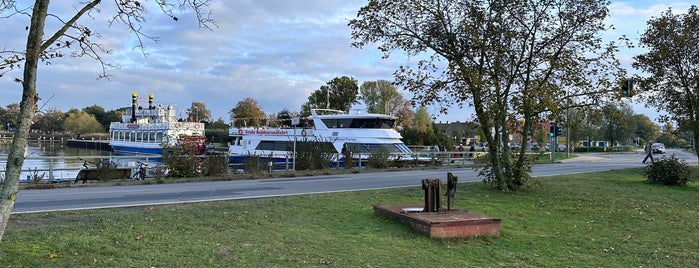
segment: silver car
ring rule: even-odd
[[[653,155],[654,154],[664,154],[665,152],[665,147],[663,143],[653,143],[651,147]]]

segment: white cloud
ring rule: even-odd
[[[158,43],[144,39],[146,57],[136,46],[138,42],[123,25],[105,25],[109,18],[111,1],[103,1],[99,13],[92,12],[93,17],[79,21],[102,35],[104,47],[114,51],[104,59],[120,65],[122,69],[110,70],[111,80],[96,79],[102,70],[97,62],[88,58],[64,58],[51,61],[52,65],[40,66],[38,89],[46,108],[56,108],[66,111],[70,108],[81,108],[97,104],[108,110],[128,106],[132,90],[144,96],[152,92],[158,102],[186,108],[194,101],[204,102],[213,112],[213,117],[227,119],[229,110],[247,96],[257,100],[266,113],[274,113],[284,109],[299,110],[311,92],[335,77],[345,75],[352,76],[361,82],[378,79],[392,80],[392,73],[400,64],[410,64],[410,58],[393,57],[382,61],[380,52],[370,46],[360,49],[351,47],[350,31],[346,24],[367,1],[356,0],[308,1],[248,1],[212,1],[212,15],[219,25],[211,30],[199,29],[191,13],[179,14],[180,21],[174,22],[156,9],[150,9],[143,31],[159,39]],[[671,6],[676,10],[687,8],[688,3],[667,3],[663,1],[615,2],[610,7],[611,15],[609,22],[616,25],[617,31],[606,34],[611,37],[626,34],[631,37],[643,31],[646,20]],[[4,20],[0,31],[5,49],[22,49],[26,38],[25,26],[29,23],[26,16],[16,16]],[[13,72],[0,79],[0,106],[20,102],[22,86],[12,80],[21,76],[21,72]],[[449,115],[439,115],[438,120],[463,121],[471,117],[468,109],[452,109]],[[52,12],[66,19],[77,7],[53,1]]]

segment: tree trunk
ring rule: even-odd
[[[11,146],[9,150],[6,168],[5,178],[2,184],[2,189],[0,193],[0,201],[2,208],[0,219],[0,242],[2,238],[15,202],[17,198],[18,187],[21,171],[23,165],[31,122],[36,111],[38,96],[36,93],[36,84],[38,64],[40,58],[43,34],[45,21],[49,4],[49,0],[35,0],[27,42],[22,85],[23,89],[22,99],[20,103],[20,113],[19,124],[15,130]]]

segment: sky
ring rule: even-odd
[[[42,110],[57,109],[64,111],[96,105],[108,110],[129,106],[131,93],[136,92],[143,97],[153,93],[156,102],[166,105],[175,104],[182,118],[193,101],[203,102],[212,113],[212,118],[229,122],[229,111],[240,101],[248,97],[255,99],[266,114],[275,113],[285,110],[298,111],[310,94],[335,77],[350,76],[362,83],[379,79],[393,81],[393,73],[399,66],[414,63],[414,59],[397,55],[384,59],[375,46],[366,46],[361,49],[352,47],[351,32],[347,24],[367,1],[351,0],[300,0],[296,1],[262,0],[243,0],[233,1],[211,0],[211,16],[218,25],[209,30],[199,28],[192,14],[179,14],[180,21],[174,22],[156,9],[150,9],[142,30],[151,36],[158,37],[159,41],[144,40],[145,51],[135,48],[137,41],[122,24],[107,26],[112,1],[102,1],[97,11],[79,21],[101,35],[100,43],[113,53],[104,56],[104,61],[119,65],[118,69],[108,69],[109,79],[97,79],[102,70],[96,61],[87,57],[77,58],[68,56],[39,65],[37,88],[40,98],[39,105]],[[609,22],[615,29],[604,33],[603,37],[609,41],[625,35],[635,42],[646,27],[646,21],[671,7],[674,12],[683,12],[693,3],[686,1],[662,0],[641,0],[637,1],[611,1]],[[0,50],[23,50],[27,35],[28,17],[19,15],[8,17],[3,12],[2,19]],[[22,76],[21,71],[11,71],[0,78],[0,107],[21,101],[21,84],[13,81]],[[470,109],[451,108],[447,114],[439,114],[437,106],[427,108],[439,122],[467,121],[474,116]],[[79,7],[68,1],[52,1],[49,12],[66,20]],[[644,51],[638,48],[621,50],[622,64],[632,73],[638,73],[631,68],[632,57]],[[644,108],[643,104],[633,103],[634,111],[656,119],[657,113],[654,108]],[[47,34],[55,32],[57,25],[55,20],[47,22]],[[399,89],[407,99],[413,97],[410,92]],[[30,1],[18,1],[20,7],[27,7]]]

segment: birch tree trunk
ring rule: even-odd
[[[21,171],[24,161],[28,140],[28,136],[33,117],[36,111],[38,96],[36,92],[36,85],[38,64],[42,50],[42,42],[45,20],[48,12],[49,0],[36,0],[34,6],[27,41],[22,86],[23,90],[22,99],[20,103],[20,113],[19,123],[15,130],[9,151],[7,160],[5,177],[0,194],[0,201],[2,208],[0,219],[0,241],[1,241],[14,205],[17,198],[18,188]]]

